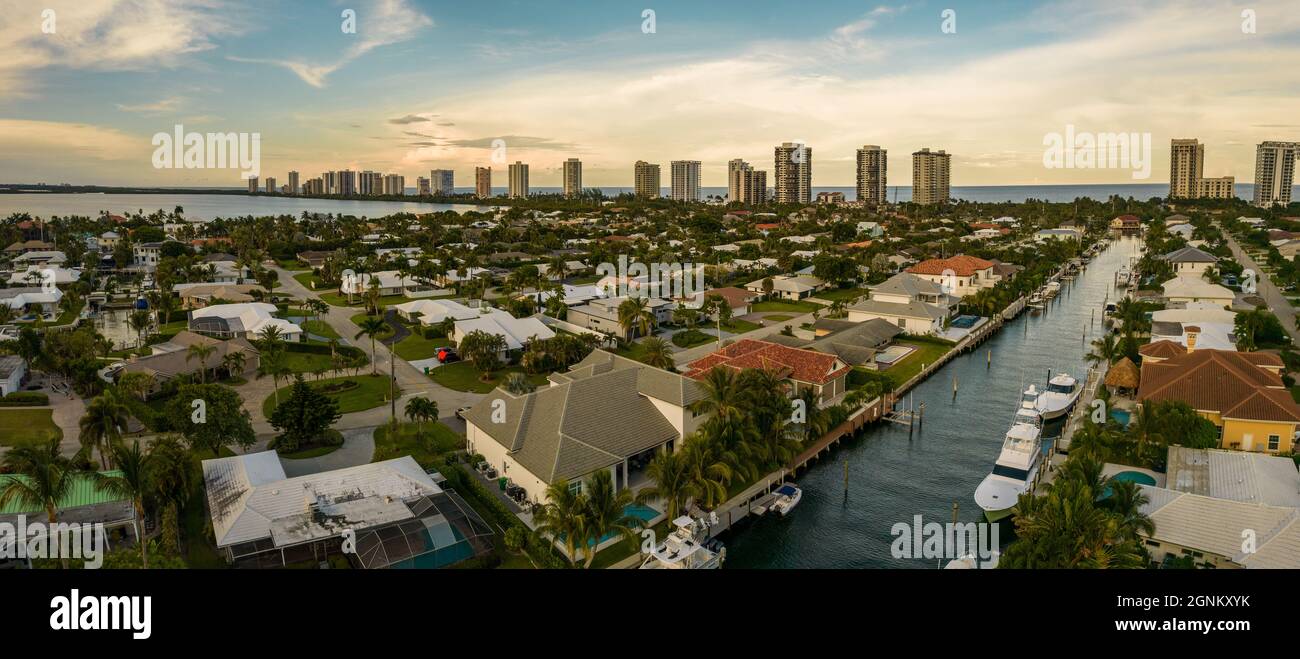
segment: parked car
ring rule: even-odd
[[[444,346],[437,349],[436,357],[440,363],[447,363],[459,361],[460,359],[453,347],[449,346]]]

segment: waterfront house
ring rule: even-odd
[[[953,257],[942,259],[928,259],[906,269],[906,272],[940,285],[949,293],[958,297],[964,297],[995,285],[998,280],[993,273],[996,263],[968,255],[958,255]]]
[[[1111,221],[1110,226],[1110,230],[1126,234],[1140,233],[1142,229],[1142,224],[1141,219],[1133,215],[1128,214],[1118,216]]]
[[[792,386],[788,394],[793,397],[810,388],[814,391],[820,404],[824,406],[837,402],[846,392],[846,383],[851,367],[836,355],[785,346],[773,342],[751,339],[741,339],[702,358],[690,362],[686,368],[685,377],[701,381],[713,368],[728,368],[738,371],[749,369],[776,369]]]
[[[1197,348],[1194,336],[1184,352],[1177,355],[1176,345],[1166,342],[1144,346],[1137,398],[1139,405],[1153,401],[1174,400],[1185,402],[1217,427],[1222,448],[1271,453],[1289,453],[1293,448],[1296,431],[1300,424],[1300,407],[1291,397],[1281,378],[1282,362],[1277,354],[1258,352],[1245,353]]]
[[[56,287],[47,291],[40,287],[28,287],[0,288],[0,303],[17,312],[37,313],[48,315],[57,313],[59,304],[63,296],[62,291]]]
[[[617,489],[638,488],[647,483],[644,467],[657,452],[678,450],[686,437],[696,431],[705,417],[695,415],[688,407],[701,397],[698,385],[688,378],[598,349],[567,371],[550,374],[548,387],[517,397],[500,389],[465,412],[468,451],[483,455],[487,462],[526,491],[531,502],[544,503],[548,486],[564,479],[573,491],[581,493],[584,483],[597,471],[608,470]],[[495,416],[502,402],[506,411],[503,417]]]
[[[1176,276],[1194,276],[1199,277],[1203,275],[1205,271],[1217,263],[1217,257],[1194,247],[1184,247],[1175,251],[1162,255],[1161,259],[1170,263]]]
[[[1140,510],[1154,522],[1155,531],[1143,541],[1155,567],[1172,558],[1190,559],[1195,567],[1213,569],[1235,568],[1282,569],[1300,569],[1300,508],[1219,498],[1164,488],[1142,485],[1141,489],[1147,500]],[[1248,538],[1253,540],[1253,547],[1246,544]]]
[[[854,323],[802,347],[815,351],[834,355],[849,365],[876,369],[875,355],[904,330],[897,325],[883,319],[878,318],[859,323]],[[833,320],[829,323],[841,322]]]
[[[863,322],[875,319],[885,320],[910,333],[917,334],[935,334],[942,331],[946,319],[951,315],[957,300],[945,292],[942,286],[929,279],[905,272],[895,275],[881,284],[869,286],[869,298],[847,307],[847,320],[854,322]]]
[[[1223,286],[1205,281],[1200,275],[1184,274],[1162,283],[1163,296],[1168,303],[1190,303],[1205,302],[1223,306],[1231,305],[1235,295],[1233,291]]]

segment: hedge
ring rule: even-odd
[[[0,399],[0,406],[45,406],[49,405],[48,395],[40,392],[27,392],[18,391],[9,394]]]

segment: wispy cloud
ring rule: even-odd
[[[351,46],[334,62],[323,64],[314,64],[298,59],[261,58],[238,56],[228,56],[229,61],[279,66],[292,72],[307,84],[317,88],[325,88],[328,77],[345,66],[377,48],[409,40],[422,30],[434,25],[434,21],[404,0],[374,0],[368,8],[363,8],[357,12],[356,43]]]
[[[178,110],[184,102],[185,99],[178,97],[168,97],[152,103],[132,104],[124,104],[120,103],[116,104],[117,109],[124,112],[136,113],[148,115],[152,116],[172,113]]]

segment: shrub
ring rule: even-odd
[[[0,405],[7,406],[44,406],[49,405],[48,395],[40,392],[25,392],[17,391],[4,396],[0,401]]]

